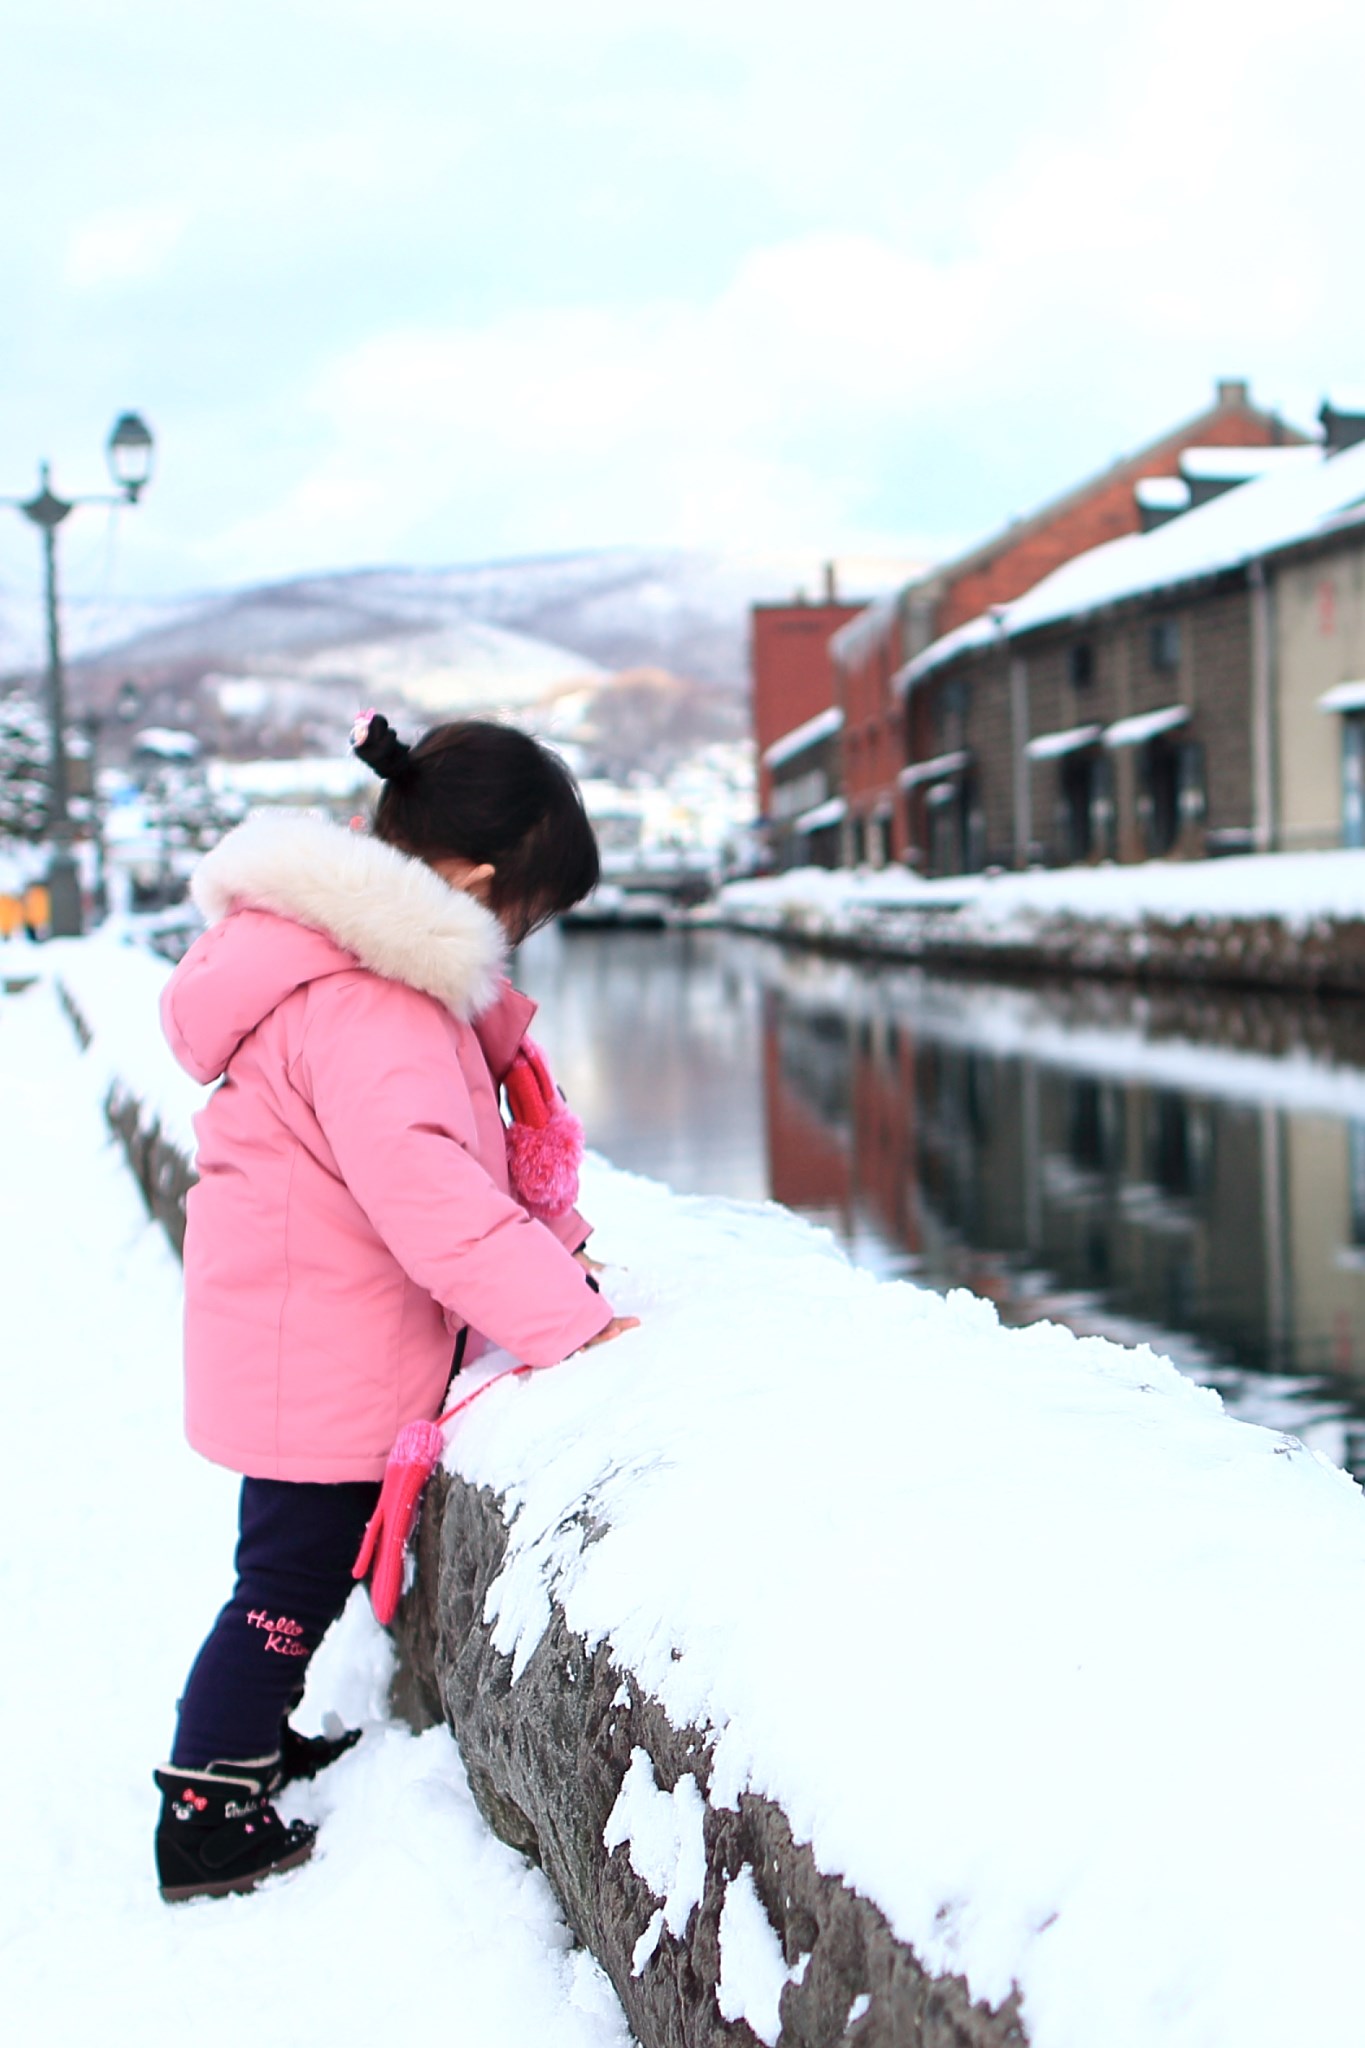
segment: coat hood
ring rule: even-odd
[[[211,927],[188,952],[166,986],[162,1018],[176,1058],[201,1082],[218,1078],[241,1041],[293,991],[323,976],[360,967],[433,996],[461,1021],[471,1021],[497,997],[504,942],[498,920],[473,898],[448,886],[425,864],[368,835],[298,814],[266,814],[235,828],[199,863],[190,893]]]

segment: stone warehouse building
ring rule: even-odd
[[[1324,442],[1263,457],[1258,480],[1190,490],[1184,513],[1166,505],[1148,531],[1075,559],[1011,605],[994,608],[930,645],[900,672],[909,758],[900,775],[906,818],[906,859],[931,874],[984,868],[1365,843],[1365,417],[1323,410]],[[1189,467],[1204,486],[1211,467],[1196,454]]]
[[[913,804],[901,773],[907,762],[927,760],[926,730],[906,731],[905,668],[929,646],[997,605],[1009,604],[1072,559],[1106,543],[1134,535],[1205,496],[1257,473],[1257,464],[1245,451],[1288,449],[1307,438],[1275,414],[1253,406],[1246,382],[1230,379],[1217,384],[1214,405],[974,548],[862,612],[836,633],[831,643],[835,671],[833,700],[843,712],[844,819],[841,856],[846,864],[914,859],[921,850],[923,808],[948,805],[937,781],[928,781]],[[955,752],[954,713],[935,706],[935,744],[941,752]],[[1195,448],[1204,452],[1196,471],[1183,475],[1182,462]],[[910,706],[912,729],[920,707]]]

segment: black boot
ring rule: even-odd
[[[216,1762],[204,1769],[177,1772],[172,1766],[153,1774],[164,1798],[155,1843],[160,1892],[170,1902],[251,1890],[273,1872],[293,1868],[310,1857],[317,1829],[305,1822],[283,1823],[266,1794],[280,1760],[272,1758],[240,1763]]]
[[[300,1734],[286,1720],[281,1731],[281,1749],[277,1777],[270,1789],[276,1790],[292,1782],[312,1779],[360,1741],[362,1731],[357,1729],[311,1737]],[[334,1724],[339,1727],[339,1717]]]

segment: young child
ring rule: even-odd
[[[535,1009],[500,976],[505,948],[584,896],[598,879],[597,844],[566,768],[531,737],[476,720],[438,726],[409,749],[377,714],[361,716],[354,750],[385,782],[370,834],[295,815],[249,819],[201,862],[193,892],[210,925],[168,980],[161,1020],[176,1056],[197,1080],[222,1082],[197,1120],[199,1182],[189,1196],[185,1257],[186,1434],[200,1453],[243,1474],[235,1585],[187,1680],[170,1765],[154,1774],[164,1798],[155,1842],[160,1888],[168,1900],[244,1890],[310,1855],[315,1829],[279,1819],[270,1796],[291,1779],[313,1776],[359,1736],[301,1737],[288,1724],[310,1657],[352,1590],[352,1569],[393,1441],[405,1423],[437,1416],[454,1361],[475,1334],[540,1367],[635,1325],[614,1315],[585,1270],[588,1227],[575,1212],[539,1220],[511,1194],[499,1094]]]

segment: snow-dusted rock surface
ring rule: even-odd
[[[683,1198],[593,1161],[584,1188],[613,1302],[643,1325],[616,1343],[495,1388],[452,1425],[445,1471],[427,1503],[415,1586],[403,1615],[403,1699],[418,1720],[439,1712],[456,1728],[479,1805],[506,1838],[540,1857],[574,1930],[604,1962],[642,2043],[963,2044],[1025,2038],[1037,2048],[1266,2048],[1353,2040],[1358,2032],[1358,1931],[1365,1917],[1365,1771],[1356,1734],[1365,1670],[1365,1503],[1353,1481],[1292,1438],[1238,1422],[1160,1357],[1042,1325],[1011,1332],[984,1301],[878,1281],[849,1265],[827,1236],[776,1208]],[[469,1386],[508,1363],[496,1354],[471,1368]]]

